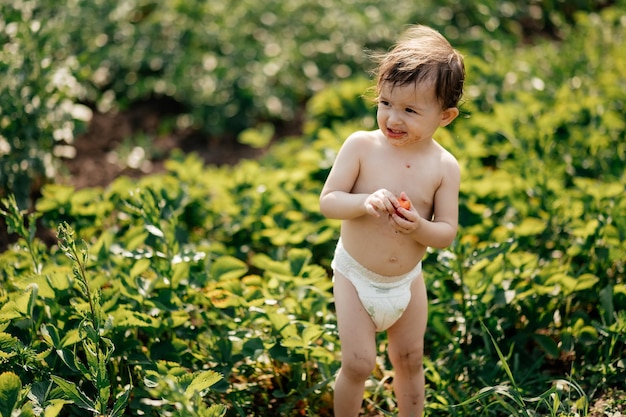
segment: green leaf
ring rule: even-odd
[[[131,328],[138,327],[157,328],[160,322],[156,319],[146,314],[139,312],[130,311],[124,308],[118,310],[113,313],[114,321],[116,328]]]
[[[227,410],[227,409],[224,405],[220,404],[214,404],[212,405],[206,409],[206,414],[203,414],[203,417],[222,417],[226,414]]]
[[[533,334],[532,336],[535,340],[542,348],[545,352],[554,358],[557,358],[559,355],[559,349],[557,343],[553,339],[546,335],[538,334]]]
[[[613,286],[609,284],[600,291],[600,306],[602,307],[601,311],[603,315],[604,321],[606,325],[611,325],[615,320],[614,314],[615,312],[613,300]]]
[[[255,361],[265,350],[265,346],[261,338],[255,337],[256,338],[249,339],[244,342],[242,352],[243,355]]]
[[[82,364],[75,356],[73,352],[68,349],[62,348],[64,349],[57,349],[56,352],[63,362],[74,372],[86,373],[88,370]]]
[[[517,235],[522,236],[532,236],[540,234],[545,231],[547,226],[545,221],[539,218],[527,217],[521,223],[515,227],[515,231]]]
[[[284,262],[275,261],[264,253],[254,254],[251,261],[253,266],[262,270],[266,270],[268,272],[273,272],[285,275],[289,274],[289,269],[288,265]]]
[[[25,211],[20,210],[16,201],[15,195],[10,194],[7,199],[0,199],[0,213],[4,216],[7,226],[8,233],[16,233],[26,239],[26,230],[24,226],[24,217]],[[8,211],[2,210],[2,205],[7,207]]]
[[[492,344],[493,345],[500,360],[503,368],[514,388],[517,392],[517,385],[510,368],[507,362],[505,357],[499,347],[495,339],[487,327],[481,319],[480,324],[483,329],[487,334],[491,340]]]
[[[206,297],[210,300],[213,307],[220,309],[242,305],[242,300],[233,293],[229,291],[221,289],[210,289],[205,292]]]
[[[545,283],[547,285],[560,285],[562,292],[566,295],[571,294],[574,290],[576,286],[576,279],[564,273],[557,273],[548,278]]]
[[[51,346],[55,348],[61,348],[61,343],[60,337],[58,331],[54,325],[50,324],[42,324],[40,331],[42,336],[46,342]]]
[[[83,409],[87,410],[91,412],[97,413],[98,411],[95,404],[93,400],[92,400],[72,383],[66,380],[55,375],[51,375],[51,379],[56,383],[63,392],[67,398],[73,402],[77,406]]]
[[[37,211],[49,211],[54,210],[62,206],[68,204],[75,192],[74,187],[60,184],[47,184],[42,187],[42,197],[38,200],[36,205]]]
[[[77,239],[76,243],[75,241],[77,253],[81,255],[80,263],[84,266],[86,266],[88,259],[89,253],[89,249],[87,243],[84,239]]]
[[[324,334],[324,330],[321,326],[314,324],[308,324],[302,333],[302,338],[305,344],[308,345],[316,341]]]
[[[214,262],[211,268],[211,273],[216,280],[227,280],[240,278],[247,273],[248,269],[247,265],[242,261],[234,257],[228,256],[222,256]]]
[[[267,315],[275,330],[279,331],[283,336],[283,337],[292,336],[298,337],[297,331],[295,327],[291,325],[291,320],[285,314],[277,313],[268,313]]]
[[[18,307],[18,305],[12,300],[5,303],[0,309],[0,322],[9,322],[15,319],[23,317],[23,314]]]
[[[119,395],[118,395],[110,414],[109,413],[109,417],[123,417],[127,406],[132,386],[127,386],[123,392]]]
[[[288,254],[288,258],[290,266],[291,273],[295,276],[302,276],[303,270],[310,260],[312,255],[310,250],[306,249],[292,248]]]
[[[5,351],[11,350],[15,350],[20,347],[21,343],[19,339],[6,332],[0,332],[0,350]]]
[[[30,289],[30,297],[29,295],[27,310],[28,316],[32,318],[35,305],[38,297],[39,287],[36,283],[31,283],[27,286],[26,290]]]
[[[173,266],[172,270],[173,269],[171,277],[171,281],[174,288],[177,288],[183,280],[189,277],[190,265],[186,263],[179,263]]]
[[[63,269],[58,266],[59,265],[54,265],[54,269],[47,271],[45,278],[47,284],[55,293],[58,291],[63,291],[70,288],[70,281],[68,276]]]
[[[483,260],[492,261],[501,254],[509,252],[513,249],[514,244],[512,240],[508,240],[504,242],[497,242],[492,244],[473,253],[470,259],[472,263],[478,262]]]
[[[287,363],[299,363],[305,361],[305,355],[298,353],[294,353],[294,351],[289,349],[281,344],[282,343],[277,343],[268,350],[271,357],[276,360]]]
[[[248,145],[255,148],[264,148],[269,145],[273,137],[274,133],[274,126],[268,123],[264,123],[258,128],[252,128],[246,129],[241,132],[238,137],[238,142]]]
[[[209,388],[222,379],[222,375],[216,372],[211,370],[206,370],[208,371],[203,371],[197,374],[192,381],[185,391],[185,397],[191,398],[195,392],[201,393],[203,391]]]
[[[61,346],[64,348],[71,346],[79,342],[84,339],[84,337],[79,330],[80,329],[75,328],[74,329],[70,329],[66,331],[64,336],[62,340],[61,341]]]
[[[14,308],[24,317],[30,317],[29,312],[30,312],[30,308],[32,304],[33,294],[34,291],[24,291],[14,298]],[[10,302],[6,304],[12,304]],[[4,311],[4,305],[2,309]]]
[[[284,337],[280,342],[281,345],[288,348],[306,348],[307,344],[302,340],[302,338],[297,335],[290,334],[290,335]]]
[[[574,291],[583,291],[591,288],[595,286],[595,284],[599,282],[599,278],[593,274],[587,273],[581,275],[576,278],[576,283]]]
[[[145,272],[150,266],[150,260],[148,259],[138,259],[133,265],[129,273],[129,278],[133,279],[138,276]]]
[[[44,410],[44,417],[54,417],[58,416],[65,404],[70,404],[71,402],[61,399],[51,399],[47,404]]]
[[[17,402],[22,385],[20,378],[15,374],[11,372],[5,372],[0,375],[0,416],[5,417],[11,417]]]

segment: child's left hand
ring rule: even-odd
[[[402,192],[399,199],[395,203],[394,201],[395,212],[390,215],[391,222],[396,231],[400,233],[408,234],[416,230],[419,225],[419,215],[411,202],[405,192]]]

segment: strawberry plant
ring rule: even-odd
[[[0,211],[14,242],[0,256],[0,413],[4,415],[168,415],[177,416],[332,415],[332,382],[339,365],[330,265],[340,223],[322,218],[317,207],[320,189],[341,143],[354,129],[373,128],[374,109],[363,95],[371,83],[354,73],[355,77],[318,92],[307,104],[304,134],[275,141],[263,156],[231,166],[206,166],[198,155],[175,152],[167,159],[162,172],[136,179],[121,176],[103,188],[77,188],[59,183],[44,185],[31,210],[25,210],[20,197],[5,192]],[[576,20],[575,29],[561,24],[562,42],[539,41],[516,49],[502,47],[506,39],[478,44],[482,30],[471,31],[467,53],[468,81],[462,117],[435,138],[456,155],[463,169],[459,237],[447,250],[429,251],[423,263],[429,295],[429,330],[426,336],[426,415],[592,415],[608,397],[603,413],[616,413],[623,402],[626,307],[626,222],[624,124],[619,111],[624,100],[623,7],[618,4],[598,14],[567,16]],[[114,77],[106,88],[132,99],[151,91],[180,96],[192,90],[193,76],[179,84],[169,81],[178,57],[188,64],[201,62],[192,55],[182,58],[175,42],[141,50],[127,62],[123,46],[146,38],[199,40],[165,16],[197,16],[190,26],[206,24],[199,16],[207,5],[177,6],[166,2],[163,6],[131,3],[125,6],[94,4],[89,17],[105,10],[110,17],[89,28],[95,37],[80,38],[72,25],[66,39],[91,51],[121,58],[112,73],[133,73],[137,78]],[[366,387],[363,414],[390,415],[398,411],[390,387],[394,374],[385,352],[386,336],[379,334],[377,367]],[[16,2],[10,10],[19,10],[23,23],[3,28],[13,43],[46,9],[27,10],[26,2]],[[285,27],[277,10],[288,10],[285,2],[272,4],[259,27]],[[245,130],[244,141],[263,144],[271,133],[265,125]],[[85,56],[76,57],[85,67],[75,75],[83,81],[103,72]],[[263,65],[297,65],[263,50]],[[99,86],[90,86],[84,95],[101,107],[109,93],[99,97]],[[486,3],[503,13],[523,13],[523,7]],[[227,97],[253,101],[245,84]],[[305,61],[318,58],[333,71],[329,53],[307,55]],[[484,9],[477,6],[474,18],[493,26]],[[205,57],[217,76],[226,62]],[[233,8],[233,19],[252,15],[241,5]],[[55,19],[65,22],[77,9],[71,7]],[[54,231],[55,238],[40,239],[42,229]],[[223,47],[237,49],[233,33]],[[306,77],[323,77],[308,66]],[[288,94],[279,98],[284,107],[293,97]],[[258,41],[246,38],[250,48],[258,47]],[[269,32],[256,35],[276,41]],[[172,58],[158,65],[159,55]],[[367,38],[373,47],[383,40]]]

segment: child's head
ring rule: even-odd
[[[377,94],[380,94],[383,84],[390,83],[394,85],[420,84],[424,83],[434,86],[435,96],[443,109],[457,107],[462,95],[465,75],[465,69],[462,55],[452,47],[448,41],[438,32],[428,27],[419,25],[408,29],[392,50],[381,58],[377,73]]]

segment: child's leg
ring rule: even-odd
[[[399,417],[421,417],[424,409],[425,383],[423,364],[424,336],[426,328],[428,310],[426,290],[422,274],[413,283],[411,289],[412,294],[410,303],[400,319],[388,330],[389,347],[388,352],[395,372],[394,381],[394,389],[398,403]]]
[[[368,313],[364,308],[352,283],[340,274],[335,272],[334,287],[335,304],[341,348],[341,367],[335,383],[334,394],[334,416],[339,417],[353,417],[358,416],[363,400],[364,386],[366,380],[371,374],[374,368],[376,356],[375,335],[375,327]]]

